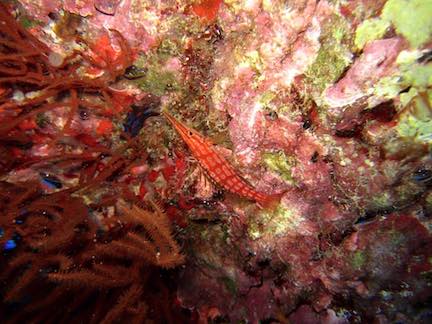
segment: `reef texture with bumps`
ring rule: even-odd
[[[221,153],[256,190],[272,194],[284,193],[278,205],[266,208],[227,193],[223,196],[202,177],[183,142],[162,118],[149,121],[139,134],[147,140],[146,150],[153,162],[145,165],[140,192],[142,198],[157,194],[166,202],[169,214],[180,230],[187,262],[179,277],[178,301],[183,307],[196,310],[202,321],[247,322],[255,323],[265,320],[283,323],[392,323],[425,323],[431,320],[430,301],[432,294],[432,158],[432,1],[428,0],[288,0],[117,1],[102,0],[86,6],[82,1],[45,1],[23,0],[22,4],[30,17],[41,25],[50,26],[49,12],[81,16],[83,33],[92,33],[102,28],[118,30],[130,43],[135,53],[135,65],[145,72],[136,79],[118,82],[137,100],[147,95],[158,96],[162,106],[190,126],[214,141]],[[65,48],[47,28],[37,28],[33,32],[59,50]]]

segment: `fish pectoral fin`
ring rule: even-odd
[[[217,154],[225,159],[231,163],[231,161],[233,158],[233,154],[232,150],[226,148],[222,146],[216,144],[212,144],[212,147],[213,149]]]
[[[198,168],[200,177],[206,186],[211,186],[214,190],[214,188],[219,185],[216,182],[209,174],[201,165],[198,165]]]

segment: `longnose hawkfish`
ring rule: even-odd
[[[256,201],[260,205],[264,207],[269,207],[273,202],[277,202],[281,199],[281,194],[270,195],[258,192],[254,188],[238,175],[236,171],[232,165],[216,151],[214,143],[207,139],[195,130],[188,127],[164,110],[163,114],[166,118],[173,126],[179,134],[201,166],[215,182],[226,190],[245,198]]]

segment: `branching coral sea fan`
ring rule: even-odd
[[[171,233],[169,222],[161,209],[153,202],[143,205],[127,187],[119,183],[109,192],[103,189],[116,183],[138,156],[138,142],[123,134],[117,146],[107,137],[98,142],[75,125],[79,116],[90,112],[95,119],[114,118],[113,106],[117,104],[115,91],[108,86],[130,65],[130,52],[127,44],[118,32],[110,31],[119,43],[122,53],[121,64],[103,67],[103,72],[98,78],[88,79],[80,69],[94,66],[94,62],[85,55],[77,51],[66,57],[52,51],[16,22],[5,5],[0,4],[0,172],[3,179],[0,183],[0,244],[2,252],[0,266],[1,321],[22,322],[31,318],[33,322],[83,321],[89,323],[108,323],[120,320],[141,323],[146,318],[173,321],[170,314],[158,310],[171,300],[170,292],[160,279],[159,267],[169,269],[184,262],[183,256]],[[64,185],[53,175],[44,170],[62,169],[72,180]],[[96,217],[108,208],[115,211],[108,217]],[[55,122],[57,114],[66,117],[61,124]],[[87,199],[99,191],[98,199]],[[17,181],[8,181],[19,174]]]

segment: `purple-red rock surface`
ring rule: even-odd
[[[28,18],[31,32],[46,43],[54,51],[68,57],[76,49],[95,52],[109,64],[117,63],[120,47],[111,33],[116,29],[131,46],[135,75],[122,77],[111,86],[139,101],[148,96],[158,97],[162,110],[166,110],[213,142],[215,148],[256,191],[282,196],[273,206],[262,206],[232,193],[224,192],[202,170],[183,141],[161,116],[147,121],[140,133],[146,144],[142,149],[150,157],[128,181],[142,199],[157,197],[168,206],[167,212],[178,228],[187,262],[179,271],[176,295],[181,306],[197,312],[200,323],[430,323],[432,319],[432,156],[432,0],[321,0],[224,0],[190,0],[140,1],[136,0],[60,1],[21,0],[21,8]],[[97,120],[75,120],[73,126],[81,133],[91,133]],[[13,172],[3,179],[12,182],[34,176],[34,170]],[[86,43],[65,35],[75,18],[77,33]],[[58,124],[67,117],[54,110],[46,117]],[[42,145],[33,147],[29,155],[42,156],[48,154]],[[101,39],[108,39],[106,56],[100,54]]]

